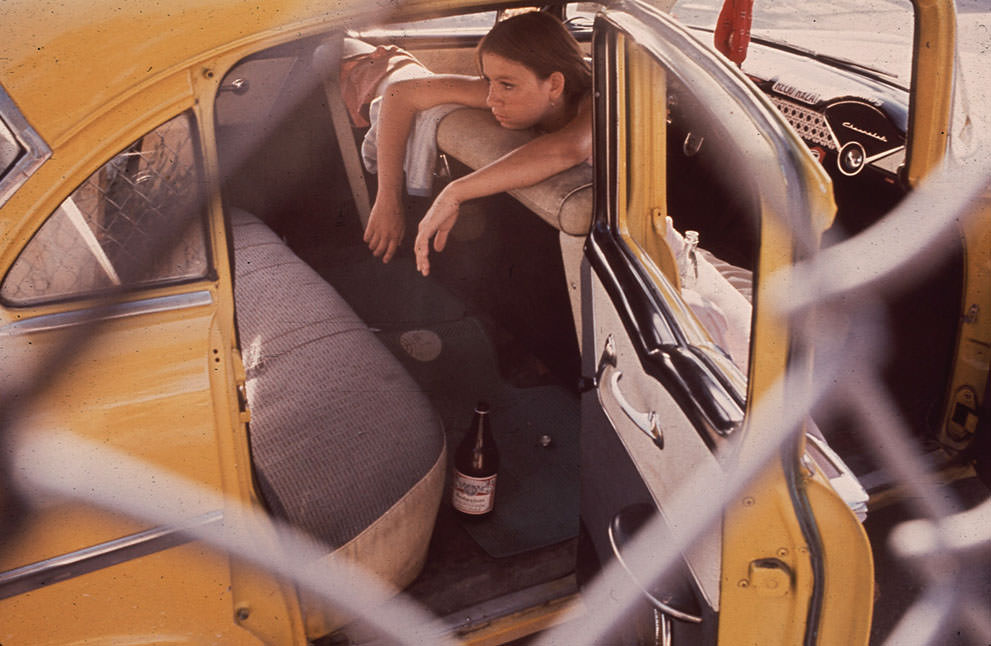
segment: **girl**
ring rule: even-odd
[[[393,83],[385,93],[379,117],[378,150],[378,190],[364,238],[374,255],[388,263],[406,234],[401,204],[402,176],[406,144],[415,112],[446,103],[490,109],[494,118],[506,129],[535,129],[539,136],[498,160],[448,184],[437,197],[419,225],[414,247],[418,271],[428,276],[430,239],[439,253],[444,248],[463,201],[532,185],[575,165],[590,160],[592,143],[591,100],[591,71],[578,44],[558,18],[544,12],[529,12],[501,21],[479,43],[476,54],[481,76],[439,75]]]

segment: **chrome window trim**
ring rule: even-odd
[[[183,525],[177,527],[161,526],[98,544],[0,573],[0,599],[26,593],[56,583],[184,544],[192,540],[184,531],[223,521],[223,511],[217,510],[193,518]]]
[[[92,322],[121,319],[148,314],[179,310],[210,305],[214,302],[212,294],[208,289],[194,292],[146,299],[115,304],[109,307],[99,307],[47,314],[9,323],[0,327],[0,337],[11,336],[62,329]]]
[[[4,205],[16,191],[52,154],[51,149],[35,130],[31,127],[5,89],[0,84],[0,118],[25,149],[25,153],[4,176],[0,178],[0,208]]]

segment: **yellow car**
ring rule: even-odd
[[[308,0],[45,3],[5,0],[0,17],[0,644],[221,644],[508,643],[521,638],[567,644],[860,644],[905,636],[945,644],[948,633],[984,640],[983,627],[938,577],[926,578],[928,559],[978,573],[987,504],[963,512],[945,501],[944,487],[966,484],[971,505],[987,494],[975,472],[987,473],[991,218],[986,167],[978,160],[982,79],[967,75],[985,12],[949,1],[755,5],[744,57],[733,62],[713,45],[722,12],[754,4],[631,0],[527,5],[466,0],[331,3]],[[467,203],[428,279],[417,274],[409,241],[387,265],[372,256],[362,238],[376,179],[366,166],[370,102],[407,63],[434,72],[476,74],[473,49],[497,19],[532,9],[563,19],[590,58],[594,81],[594,159],[531,187]],[[451,106],[414,133],[436,151],[406,203],[410,232],[445,182],[496,159],[534,135],[502,129],[488,111]],[[487,401],[500,460],[494,510],[484,518],[462,518],[451,508],[451,460],[481,400]],[[916,567],[943,621],[924,634],[904,584]],[[888,531],[892,502],[907,499],[920,519]],[[365,99],[356,66],[387,61]]]

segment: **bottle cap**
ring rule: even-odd
[[[488,413],[490,409],[488,402],[484,401],[480,401],[476,404],[475,411],[477,413]]]

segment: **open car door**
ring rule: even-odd
[[[782,380],[790,367],[801,365],[803,351],[786,321],[760,308],[768,298],[759,280],[811,253],[834,211],[829,181],[796,136],[744,76],[657,11],[634,4],[621,11],[607,11],[597,19],[594,46],[596,89],[596,212],[583,263],[582,358],[587,387],[582,400],[582,523],[600,564],[623,554],[623,542],[656,511],[671,530],[683,529],[707,512],[715,519],[683,551],[682,575],[636,582],[652,598],[650,642],[673,630],[674,644],[762,644],[867,643],[872,605],[872,562],[866,535],[852,510],[829,485],[829,476],[806,458],[804,423],[798,425],[750,483],[722,501],[723,481],[698,482],[703,472],[728,481],[734,470],[752,465],[765,428],[751,422],[756,408],[784,420],[790,404]],[[680,277],[677,256],[686,230],[699,231],[703,250],[688,277]],[[637,565],[624,564],[636,579]]]

